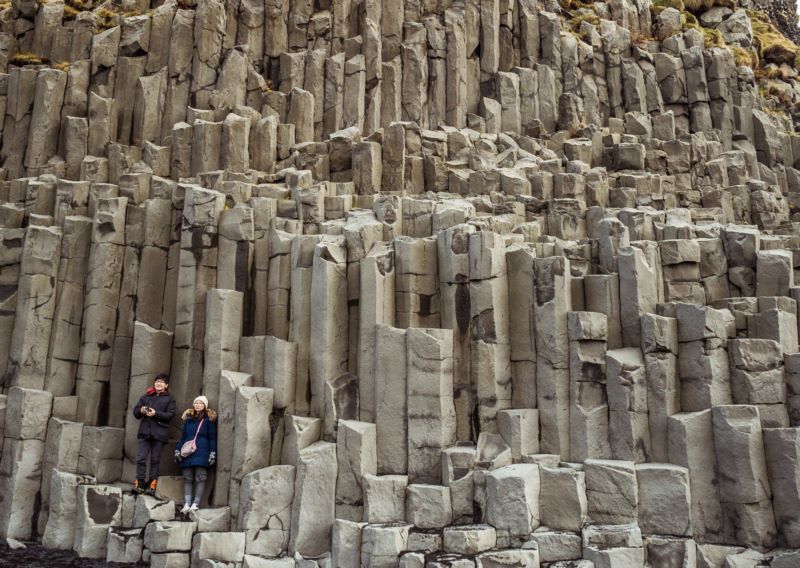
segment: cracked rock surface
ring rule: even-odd
[[[0,535],[101,562],[144,563],[156,568],[545,567],[800,567],[800,229],[800,61],[793,2],[690,0],[422,0],[65,0],[11,0],[0,10]],[[182,424],[172,421],[156,497],[130,495],[138,445],[132,407],[158,373],[166,373],[180,412],[202,393],[219,414],[217,460],[201,510],[182,518],[183,480],[171,458]]]

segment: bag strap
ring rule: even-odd
[[[206,418],[203,418],[198,425],[195,435],[193,439],[193,442],[196,442],[196,440],[199,434],[199,432],[205,419]]]

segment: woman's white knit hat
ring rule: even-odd
[[[207,409],[208,407],[208,399],[206,396],[200,395],[201,396],[197,396],[194,400],[193,403],[194,405],[194,402],[200,401],[204,404],[204,408]]]

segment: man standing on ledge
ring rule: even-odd
[[[168,375],[160,374],[155,378],[153,387],[148,388],[145,394],[139,400],[133,410],[134,417],[140,421],[138,433],[138,447],[136,479],[134,483],[132,493],[137,494],[145,493],[149,495],[155,494],[159,472],[160,455],[163,446],[169,439],[169,424],[176,412],[176,405],[175,401],[168,391]],[[150,474],[147,478],[147,464],[148,454],[150,458]]]

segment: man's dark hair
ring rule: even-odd
[[[168,384],[169,380],[169,379],[168,375],[161,373],[155,376],[154,382],[159,380],[163,380],[164,382]]]

